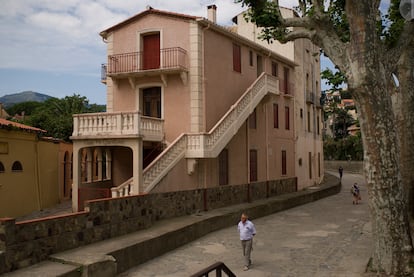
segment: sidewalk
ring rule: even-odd
[[[311,188],[305,191],[210,211],[195,215],[172,219],[161,222],[148,229],[123,236],[52,255],[49,260],[5,275],[6,276],[114,276],[118,272],[124,272],[120,276],[189,276],[217,261],[222,261],[238,276],[362,276],[369,258],[370,240],[368,213],[368,207],[365,203],[353,206],[348,187],[355,181],[362,183],[362,176],[344,175],[343,186],[341,193],[313,202],[314,200],[333,194],[332,187],[337,191],[337,179],[327,175],[329,184],[319,187]],[[241,271],[241,251],[235,228],[242,211],[248,211],[259,232],[254,243],[253,261],[254,265],[252,269],[246,272]],[[362,186],[362,198],[366,197],[366,190]],[[158,251],[169,252],[161,256]],[[189,251],[184,253],[175,251]]]

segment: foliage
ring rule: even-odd
[[[35,109],[42,105],[42,103],[37,101],[26,101],[28,102],[23,102],[15,104],[10,107],[6,108],[7,113],[11,116],[17,115],[15,114],[21,115],[24,113],[25,116],[28,116],[32,114]]]
[[[334,138],[327,136],[324,139],[324,155],[325,159],[330,160],[363,160],[363,148],[361,134],[359,131],[356,136],[348,136],[345,138],[339,140],[335,140]]]
[[[321,78],[326,80],[327,84],[330,85],[332,90],[337,90],[341,91],[342,89],[342,87],[341,87],[346,81],[346,77],[339,71],[333,72],[331,69],[327,68],[321,72]]]
[[[51,98],[40,104],[37,108],[32,111],[31,116],[26,118],[23,123],[35,127],[40,128],[47,131],[47,136],[59,138],[68,142],[73,130],[73,119],[71,115],[90,112],[97,112],[104,111],[104,106],[94,104],[90,106],[86,97],[74,94],[73,96],[68,96],[62,99],[55,98]]]
[[[355,121],[349,113],[344,109],[338,109],[335,111],[335,115],[333,125],[333,131],[335,140],[345,138],[348,136],[348,130],[347,132],[348,127],[349,127],[355,123]]]

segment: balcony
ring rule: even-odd
[[[279,80],[279,90],[282,95],[289,98],[294,96],[294,84],[290,82],[286,81],[282,79],[283,80]]]
[[[315,93],[311,91],[306,91],[306,102],[310,104],[314,104],[315,102]]]
[[[144,140],[153,141],[161,141],[164,137],[164,122],[162,119],[149,117],[141,116],[139,112],[117,112],[113,113],[93,113],[77,114],[73,115],[73,130],[72,139],[120,138],[125,137],[143,137]]]
[[[187,52],[183,49],[179,47],[169,48],[161,49],[160,52],[155,55],[147,55],[143,52],[136,52],[119,54],[109,55],[107,64],[102,64],[101,73],[101,80],[104,84],[107,77],[111,77],[113,79],[118,79],[134,77],[149,76],[172,74],[180,74],[182,75],[188,71],[187,62]]]

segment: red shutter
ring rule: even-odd
[[[147,35],[143,37],[143,68],[144,70],[149,69],[156,69],[160,67],[160,38],[159,34],[150,34],[152,35]]]
[[[237,72],[241,72],[241,53],[240,46],[235,44],[233,44],[233,70]]]
[[[258,176],[257,171],[258,171],[257,154],[257,150],[250,150],[250,182],[253,182],[258,180]]]
[[[288,130],[290,129],[290,118],[289,111],[289,107],[285,107],[285,129]]]
[[[286,151],[284,150],[282,150],[282,175],[287,175],[287,160]]]
[[[273,104],[274,121],[274,128],[279,128],[279,123],[278,108],[278,104]]]
[[[221,153],[219,155],[219,185],[227,185],[228,183],[228,151],[227,149],[223,149]]]

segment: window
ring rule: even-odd
[[[241,50],[239,45],[233,44],[233,70],[237,72],[241,73]]]
[[[307,114],[307,118],[308,132],[311,132],[311,124],[310,113],[308,110]]]
[[[0,173],[4,173],[5,171],[5,170],[4,166],[2,162],[0,162]]]
[[[258,176],[257,172],[258,168],[257,159],[257,150],[250,150],[250,182],[253,182],[258,180]]]
[[[219,155],[219,185],[227,185],[228,183],[228,151],[227,149],[223,149]]]
[[[289,107],[285,107],[285,128],[286,130],[290,130],[290,118],[289,111]]]
[[[309,179],[312,179],[312,153],[310,152],[309,151],[308,156],[309,172]]]
[[[142,93],[143,101],[143,115],[146,116],[158,118],[161,118],[161,87],[150,87],[152,88],[147,88],[143,89]]]
[[[273,76],[278,76],[278,65],[277,63],[272,61],[271,65],[272,73]]]
[[[252,129],[256,129],[257,125],[256,127],[256,109],[254,109],[254,111],[250,114],[249,119],[249,128]]]
[[[287,159],[286,150],[282,150],[282,175],[287,175]]]
[[[319,136],[320,132],[320,123],[319,114],[317,117],[317,133]]]
[[[249,52],[249,65],[252,66],[253,66],[253,52],[251,49]]]
[[[276,104],[273,104],[273,112],[274,124],[274,128],[279,128],[279,117],[278,112],[279,114],[278,108],[278,104],[274,103]]]
[[[284,68],[284,90],[285,94],[289,94],[290,93],[289,88],[289,68],[285,67]]]
[[[318,177],[321,177],[321,153],[318,152]]]
[[[23,169],[22,165],[19,161],[15,161],[12,166],[12,171],[14,172],[18,172],[23,171]]]

